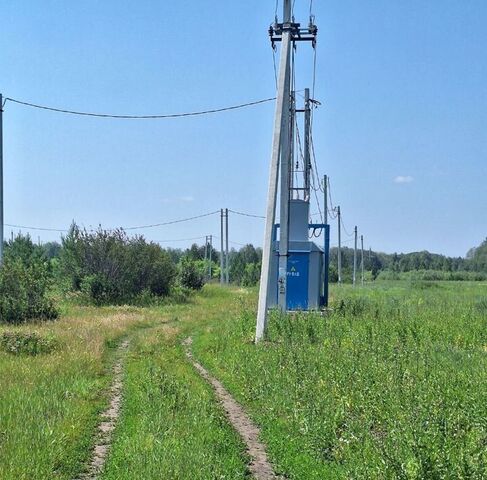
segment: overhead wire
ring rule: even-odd
[[[152,228],[176,224],[181,223],[214,215],[219,214],[221,210],[214,210],[216,211],[208,212],[203,214],[170,221],[138,226],[121,227],[102,229],[106,231],[113,231],[118,229],[125,230],[132,230]],[[5,226],[12,228],[17,228],[27,230],[54,232],[64,233],[69,232],[69,229],[63,229],[47,227],[40,227],[5,223]],[[265,219],[265,216],[252,214],[229,209],[228,211],[241,216],[263,219]],[[88,231],[96,231],[93,229],[88,229]]]
[[[171,225],[181,223],[193,220],[206,217],[220,213],[220,210],[215,210],[217,211],[209,212],[204,214],[170,221],[140,226],[121,227],[102,229],[108,231],[114,231],[118,229],[125,230],[134,230],[152,228],[163,226]],[[43,231],[47,231],[63,233],[69,232],[69,229],[64,229],[41,227],[18,225],[5,223],[6,226],[13,228],[18,228],[28,230]],[[96,231],[93,229],[86,230],[91,232]]]
[[[267,218],[265,216],[252,214],[242,212],[233,210],[232,209],[228,209],[229,212],[242,216],[256,218],[263,219]]]
[[[44,231],[49,232],[53,232],[64,233],[69,231],[66,229],[47,228],[39,227],[35,227],[20,225],[11,224],[5,223],[4,225],[11,228],[17,228],[27,230]]]
[[[349,233],[349,232],[344,223],[343,219],[343,215],[341,215],[340,218],[340,222],[344,231],[347,236],[352,237],[354,234]]]
[[[206,236],[199,236],[201,237],[196,237],[180,239],[162,240],[153,240],[154,243],[163,243],[178,242],[189,241],[198,240],[206,238]]]
[[[275,79],[276,91],[278,90],[278,78],[276,60],[276,53],[275,48],[272,48],[273,58],[274,75]]]
[[[132,230],[152,228],[157,227],[171,225],[185,222],[214,215],[220,213],[220,210],[216,210],[214,211],[199,215],[181,219],[170,221],[159,223],[146,225],[130,227],[119,227],[125,230]],[[110,229],[113,230],[115,229]]]
[[[169,114],[139,115],[94,113],[90,112],[72,110],[52,107],[34,103],[23,101],[10,97],[6,97],[4,104],[8,101],[28,107],[61,113],[79,116],[85,116],[101,118],[124,119],[159,119],[178,118],[194,116],[199,116],[244,108],[274,101],[276,97],[271,97],[259,100],[239,104],[230,106],[205,110],[199,111],[180,113]]]

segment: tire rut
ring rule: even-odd
[[[272,466],[268,459],[265,446],[259,439],[260,430],[252,421],[243,408],[230,394],[217,379],[212,376],[201,364],[194,359],[191,349],[192,342],[192,338],[188,337],[183,343],[187,357],[201,376],[212,386],[218,399],[221,403],[225,411],[227,417],[231,424],[241,437],[247,448],[247,452],[251,458],[251,462],[248,466],[250,471],[255,479],[260,480],[270,480],[283,478],[275,474]]]
[[[92,451],[90,463],[86,472],[77,478],[77,480],[96,480],[99,476],[103,469],[108,455],[111,444],[113,432],[120,414],[122,399],[123,377],[123,365],[124,355],[129,345],[129,340],[125,340],[118,346],[117,353],[118,358],[113,368],[113,380],[110,389],[110,402],[108,407],[100,416],[101,421],[98,426],[98,432],[97,439]]]

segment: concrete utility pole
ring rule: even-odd
[[[207,235],[205,238],[205,250],[204,265],[205,275],[207,275],[208,263],[208,248],[209,238]]]
[[[212,239],[212,235],[210,235],[209,238],[209,278],[211,281],[212,275]]]
[[[280,60],[272,150],[269,177],[261,275],[256,331],[256,343],[263,338],[267,324],[268,294],[270,286],[274,286],[274,280],[270,279],[271,264],[273,255],[273,237],[276,213],[278,187],[280,183],[279,235],[278,270],[277,274],[278,304],[281,311],[285,312],[287,308],[287,273],[289,238],[289,209],[291,193],[290,186],[290,175],[292,163],[293,138],[291,136],[291,120],[294,114],[294,109],[291,100],[291,53],[295,41],[310,41],[314,49],[316,43],[317,27],[313,24],[312,17],[307,27],[303,28],[292,17],[292,5],[295,0],[283,0],[283,23],[276,22],[269,28],[269,32],[273,49],[276,42],[281,42]]]
[[[281,159],[281,180],[284,176],[285,183],[281,183],[281,209],[284,202],[284,208],[281,212],[281,236],[280,253],[287,253],[287,238],[283,239],[283,229],[287,236],[288,206],[289,189],[285,187],[289,184],[289,159],[288,154],[289,142],[290,72],[290,62],[292,31],[290,27],[291,17],[291,0],[284,0],[284,15],[278,85],[272,150],[269,179],[263,250],[256,332],[256,343],[262,339],[267,325],[267,301],[270,279],[270,274],[272,254],[272,241],[276,209],[278,182],[279,163]],[[279,304],[285,303],[286,285],[287,255],[279,258]]]
[[[290,99],[290,108],[289,131],[289,154],[288,152],[289,160],[289,170],[288,174],[289,180],[289,192],[288,199],[294,198],[293,193],[294,195],[294,176],[293,174],[294,170],[293,166],[294,158],[294,140],[295,136],[296,114],[296,105],[295,92],[291,90]],[[297,198],[299,198],[299,190],[296,190]]]
[[[353,286],[357,285],[356,284],[356,280],[357,260],[357,226],[355,226],[354,231],[354,249],[353,268]]]
[[[364,286],[364,258],[363,239],[363,235],[361,235],[361,275],[361,285]]]
[[[283,131],[280,152],[280,218],[279,241],[278,278],[278,304],[281,312],[286,312],[287,302],[287,268],[289,241],[289,217],[290,183],[290,169],[292,160],[291,155],[290,122],[292,115],[290,115],[290,62],[287,63],[287,72],[284,93],[286,96],[284,114],[282,120],[282,125]],[[291,23],[291,0],[284,0],[284,23]],[[288,45],[289,53],[286,55],[290,58],[291,44],[291,31],[283,32],[283,49],[285,41]]]
[[[305,192],[310,192],[310,179],[311,165],[310,144],[311,122],[311,109],[310,92],[309,88],[305,88],[305,114],[304,137],[304,155],[305,169],[304,167],[306,177],[305,178]],[[309,200],[309,198],[304,198],[305,200]]]
[[[220,246],[220,285],[224,284],[225,275],[224,277],[224,222],[224,211],[225,210],[221,209],[221,218],[220,239],[221,239]]]
[[[324,175],[323,183],[324,187],[323,192],[324,190],[324,222],[327,226],[328,222],[328,179],[327,175]]]
[[[225,275],[225,279],[227,286],[229,283],[229,230],[229,224],[228,226],[229,221],[228,208],[226,208],[225,211],[225,221],[226,219],[225,226]]]
[[[0,94],[0,267],[3,261],[4,239],[4,194],[3,171],[3,96],[4,95]]]
[[[341,254],[341,213],[340,206],[338,206],[337,209],[338,231],[338,283],[341,284],[342,282],[342,270],[341,259],[342,261]]]

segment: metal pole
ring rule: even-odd
[[[357,260],[357,226],[355,226],[354,231],[354,250],[353,269],[353,286],[357,285],[356,284],[356,280]]]
[[[270,283],[270,275],[273,245],[273,231],[275,219],[278,184],[279,160],[282,155],[281,148],[284,141],[288,142],[288,133],[290,78],[291,33],[288,29],[282,34],[281,52],[278,87],[278,92],[276,102],[275,120],[268,189],[262,264],[256,330],[256,343],[263,338],[267,324],[267,300]],[[291,0],[284,0],[284,22],[289,23],[291,18]],[[286,272],[284,269],[284,297],[285,293]],[[285,187],[281,183],[281,188]],[[281,216],[281,224],[283,219]]]
[[[3,96],[4,95],[0,94],[0,267],[3,261],[4,239],[4,192],[3,169]]]
[[[327,226],[328,222],[328,184],[327,186],[328,179],[327,175],[324,175],[324,201],[324,222]]]
[[[364,285],[364,258],[363,239],[363,235],[361,235],[361,275],[361,283],[363,287]]]
[[[224,211],[225,210],[221,209],[221,225],[220,234],[221,232],[220,239],[221,239],[220,246],[220,284],[223,285],[224,283],[224,229]]]
[[[341,215],[340,206],[337,207],[338,230],[338,283],[340,284],[342,283],[342,279],[341,250]]]
[[[228,208],[226,208],[225,211],[225,231],[226,229],[225,238],[225,278],[226,284],[229,284],[229,230],[229,215]]]

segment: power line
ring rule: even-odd
[[[203,214],[186,218],[165,222],[153,224],[139,226],[131,227],[119,227],[125,230],[133,230],[151,228],[169,225],[190,221],[196,219],[202,218],[214,215],[218,213],[219,214],[221,210],[215,210],[217,211],[210,212]],[[113,230],[115,229],[110,229]]]
[[[206,238],[206,236],[202,236],[198,237],[188,238],[181,239],[163,240],[151,240],[155,243],[165,243],[178,242],[189,241],[198,240]]]
[[[354,234],[349,233],[343,221],[343,215],[341,215],[340,220],[342,226],[344,230],[346,235],[350,237],[354,236],[352,235]]]
[[[228,241],[229,243],[234,244],[240,246],[245,246],[250,244],[248,243],[242,243],[229,240]],[[217,236],[218,235],[213,235],[213,238],[218,239],[222,238],[221,237]]]
[[[102,118],[127,119],[158,119],[177,118],[193,116],[198,116],[215,113],[239,109],[274,101],[275,97],[263,99],[231,106],[201,111],[181,113],[171,114],[149,115],[127,115],[105,114],[86,112],[57,108],[18,100],[10,97],[6,97],[4,104],[8,101],[22,105],[34,108],[72,115]]]
[[[175,220],[159,223],[138,226],[122,227],[117,227],[123,230],[134,230],[152,228],[176,224],[210,216],[220,213],[220,210],[214,211],[195,216]],[[70,231],[68,229],[62,229],[46,227],[29,226],[5,223],[5,226],[27,230],[65,233]],[[242,216],[254,218],[265,219],[265,216],[256,215],[229,209],[229,212]],[[103,230],[110,231],[118,229],[116,228],[109,228]],[[182,239],[180,240],[175,240],[173,241],[193,240],[191,239]],[[92,228],[87,231],[94,231]],[[199,237],[194,239],[205,238],[203,237]]]
[[[228,211],[235,214],[248,217],[264,219],[266,218],[265,216],[250,214],[233,210],[229,209]]]
[[[117,228],[127,231],[128,230],[133,230],[151,228],[176,224],[185,222],[214,215],[221,212],[218,209],[217,211],[209,212],[204,214],[170,221],[159,223],[139,226],[121,227],[123,226]],[[46,231],[65,233],[70,231],[67,229],[62,229],[42,227],[26,226],[22,225],[6,224],[5,225],[12,228],[18,228],[27,230]],[[102,229],[110,232],[118,229],[116,228]],[[94,231],[92,228],[87,231]]]
[[[6,226],[13,228],[16,228],[28,230],[45,231],[55,232],[64,233],[69,231],[66,229],[47,228],[39,227],[33,227],[29,226],[17,225],[5,223],[5,227]]]

